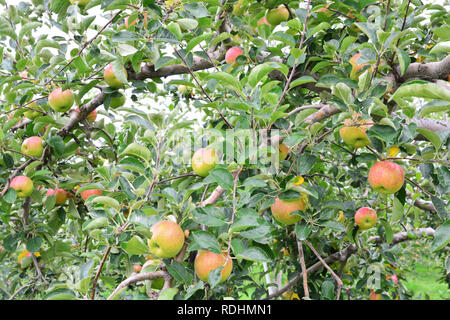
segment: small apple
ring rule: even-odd
[[[10,184],[10,187],[16,191],[18,197],[23,198],[27,197],[33,193],[34,187],[32,180],[26,176],[17,176],[12,179],[12,180]]]
[[[148,244],[150,249],[153,254],[161,258],[170,258],[174,257],[179,253],[183,246],[184,242],[184,233],[180,226],[176,223],[172,221],[168,220],[163,220],[153,225],[151,229],[152,235],[151,239],[148,239]]]
[[[37,117],[41,115],[42,115],[42,113],[36,110],[41,110],[41,109],[34,100],[32,103],[28,104],[28,108],[29,107],[35,110],[28,109],[23,113],[24,117],[30,120],[34,120]]]
[[[55,205],[61,205],[65,203],[67,198],[67,192],[63,189],[61,189],[57,187],[54,188],[56,189],[48,189],[46,196],[48,197],[54,194],[56,199]]]
[[[94,196],[101,196],[102,194],[102,190],[100,189],[88,189],[90,190],[86,190],[82,192],[81,193],[81,197],[86,201],[89,197]]]
[[[280,161],[284,161],[287,157],[289,151],[289,147],[284,144],[285,143],[280,143],[279,146],[279,159]]]
[[[284,21],[287,21],[289,18],[289,11],[284,5],[280,5],[278,8],[270,9],[267,14],[266,17],[267,21],[273,26],[275,26],[279,24]]]
[[[221,278],[219,282],[220,283],[224,282],[230,275],[232,271],[233,263],[231,257],[225,252],[221,254],[217,254],[210,251],[204,250],[199,250],[196,256],[194,263],[194,268],[197,275],[199,279],[205,282],[208,282],[209,273],[213,270],[217,269],[218,267],[223,266],[223,268],[221,271]]]
[[[382,295],[380,294],[376,294],[374,290],[373,289],[369,296],[369,299],[372,300],[382,300]]]
[[[51,108],[57,112],[65,112],[69,110],[72,106],[74,102],[74,97],[72,91],[68,89],[64,91],[63,92],[61,88],[57,88],[50,93],[48,100],[48,102]]]
[[[227,50],[225,57],[225,59],[226,63],[231,64],[235,62],[237,57],[241,55],[243,52],[240,48],[235,46]]]
[[[112,96],[110,102],[109,106],[111,109],[115,109],[124,105],[126,101],[126,100],[125,96],[121,93],[120,94],[119,92],[120,96]]]
[[[202,177],[206,177],[212,169],[214,169],[218,161],[216,154],[214,149],[201,148],[197,150],[194,154],[192,158],[192,167],[195,173]]]
[[[133,267],[134,272],[138,273],[139,272],[142,270],[142,266],[139,264],[134,264]]]
[[[94,110],[85,118],[88,120],[92,122],[94,122],[97,116],[97,112],[98,111]],[[79,107],[77,107],[76,110],[76,112],[80,112]]]
[[[104,72],[104,80],[110,87],[118,89],[118,88],[122,88],[124,86],[124,82],[123,84],[119,79],[118,80],[114,73],[112,64],[109,64],[106,68]],[[125,77],[127,78],[127,73],[125,67],[124,69],[125,73]]]
[[[32,136],[24,140],[21,147],[21,151],[25,154],[36,158],[40,158],[42,156],[44,148],[43,147],[43,141],[40,137],[36,136]]]
[[[346,144],[356,149],[357,148],[361,148],[370,144],[370,140],[366,133],[366,129],[361,126],[343,126],[339,131],[341,137]]]
[[[370,185],[374,190],[383,194],[392,194],[396,192],[401,189],[404,183],[404,173],[402,167],[395,163],[390,161],[380,161],[375,164],[370,168],[368,176],[368,180]]]
[[[355,222],[359,227],[362,230],[366,230],[376,225],[377,219],[377,214],[375,210],[371,208],[367,207],[362,207],[356,211],[355,216],[354,215]]]
[[[277,197],[274,199],[276,200],[274,204],[272,204],[271,209],[272,214],[277,221],[285,225],[289,225],[298,222],[302,218],[298,215],[289,215],[293,212],[299,210],[304,212],[306,208],[306,204],[303,198],[300,198],[292,200],[282,200]]]

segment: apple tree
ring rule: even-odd
[[[318,0],[292,1],[270,0],[44,0],[0,1],[0,296],[4,299],[411,299],[411,292],[403,285],[402,257],[412,240],[426,244],[436,260],[449,266],[450,217],[448,211],[450,177],[449,166],[450,47],[449,4],[421,0]]]

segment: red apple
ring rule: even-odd
[[[25,154],[36,158],[40,158],[42,156],[44,148],[43,147],[43,141],[40,137],[36,136],[32,136],[24,140],[21,147],[21,151]]]
[[[72,106],[74,102],[74,97],[72,91],[68,89],[64,91],[63,92],[61,88],[57,88],[50,93],[48,100],[48,102],[51,108],[57,112],[65,112],[69,110]]]
[[[232,271],[233,264],[232,260],[230,256],[227,257],[227,253],[217,254],[210,251],[204,250],[199,250],[195,259],[194,264],[194,268],[197,275],[199,279],[203,280],[204,282],[208,282],[209,273],[213,270],[219,268],[217,267],[223,266],[221,273],[221,278],[219,282],[220,283],[224,282],[230,275]]]
[[[362,230],[366,230],[376,225],[377,219],[377,214],[375,210],[371,208],[367,207],[362,207],[356,211],[355,216],[354,215],[355,222],[359,227]]]
[[[192,167],[195,173],[202,177],[206,177],[212,169],[214,169],[218,161],[214,149],[201,148],[197,150],[194,154],[192,158]]]
[[[118,88],[122,88],[124,86],[124,82],[123,84],[119,79],[118,80],[114,73],[112,64],[109,64],[106,68],[104,72],[104,79],[105,81],[110,87],[118,89]],[[125,75],[127,78],[127,73],[125,69]]]
[[[299,210],[304,212],[306,208],[306,204],[303,198],[300,198],[292,200],[282,200],[277,197],[275,203],[271,207],[272,214],[277,221],[285,225],[289,225],[298,222],[302,218],[298,215],[289,215],[293,212]]]
[[[54,194],[56,199],[56,202],[54,202],[58,205],[60,205],[64,204],[67,198],[67,192],[63,189],[61,189],[57,187],[54,188],[56,189],[48,189],[46,196],[48,197]]]
[[[85,118],[88,120],[92,122],[94,122],[97,116],[97,112],[98,111],[94,110]],[[76,112],[80,112],[79,107],[77,107],[76,110]]]
[[[237,57],[243,53],[243,52],[240,48],[235,46],[227,50],[225,57],[225,59],[226,63],[230,64],[235,62]]]
[[[170,258],[174,257],[179,253],[183,246],[184,242],[184,233],[180,226],[176,223],[172,221],[168,220],[162,220],[151,227],[152,237],[147,241],[150,249],[153,254],[161,258]]]
[[[372,166],[369,171],[368,178],[369,182],[371,186],[374,190],[383,194],[392,194],[396,192],[401,189],[404,183],[404,173],[402,167],[395,163],[390,161],[380,161]]]
[[[138,273],[139,272],[142,270],[142,266],[139,264],[134,264],[133,268],[134,272]]]
[[[12,180],[10,184],[10,187],[16,191],[18,197],[23,198],[27,197],[32,194],[34,187],[32,180],[26,176],[17,176],[12,179]]]
[[[88,189],[90,190],[86,190],[82,192],[81,193],[81,197],[85,200],[92,196],[101,196],[102,194],[102,190],[98,189]]]
[[[373,289],[369,296],[369,299],[372,300],[382,300],[382,295],[380,294],[376,294],[374,290]]]

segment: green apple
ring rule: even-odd
[[[194,154],[192,158],[192,167],[195,173],[202,177],[206,177],[212,169],[216,167],[218,160],[214,149],[201,148],[197,150]]]
[[[118,96],[116,96],[116,92],[111,98],[109,106],[111,109],[115,109],[124,105],[126,101],[126,100],[125,96],[121,93],[117,93],[120,95]]]
[[[180,226],[176,223],[172,221],[168,220],[162,220],[151,227],[152,237],[148,241],[149,248],[153,254],[161,258],[170,258],[175,257],[179,253],[183,246],[184,242],[184,234]]]
[[[275,26],[279,24],[284,21],[287,21],[289,18],[289,11],[284,5],[280,5],[278,8],[272,9],[269,10],[266,16],[267,21],[272,25]]]
[[[112,64],[109,64],[106,68],[104,72],[104,81],[111,87],[116,89],[121,88],[124,86],[124,83],[123,83],[116,77],[114,73]],[[127,73],[125,68],[124,67],[125,75],[127,78]]]
[[[366,129],[362,127],[348,126],[343,126],[339,131],[341,137],[346,144],[354,148],[361,148],[370,144],[370,140],[365,132],[367,130]]]
[[[61,88],[57,88],[50,93],[48,100],[48,102],[51,108],[57,112],[65,112],[69,110],[72,106],[74,102],[74,97],[72,91],[68,89],[64,91],[63,92]]]

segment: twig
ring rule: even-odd
[[[164,271],[154,271],[156,272],[140,273],[132,276],[128,278],[118,285],[115,290],[111,293],[107,300],[111,300],[120,290],[127,287],[132,284],[140,281],[151,280],[161,278],[166,278],[171,275]]]
[[[113,246],[109,245],[106,250],[101,261],[99,268],[93,281],[91,297],[91,300],[94,300],[95,296],[97,282],[101,272],[104,264]]]
[[[301,240],[297,240],[297,244],[298,248],[300,263],[302,269],[303,281],[304,296],[307,298],[309,298],[309,293],[307,281],[307,272],[304,255],[303,249],[303,245]]]

